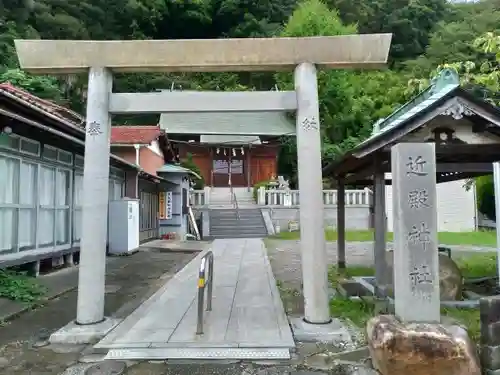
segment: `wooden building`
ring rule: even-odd
[[[187,158],[190,153],[194,163],[198,166],[207,186],[218,187],[249,187],[277,176],[277,161],[281,136],[295,136],[295,126],[284,113],[276,112],[228,112],[224,113],[213,112],[174,113],[162,114],[160,120],[160,127],[168,133],[168,138],[181,159]]]
[[[279,145],[272,141],[261,141],[256,137],[228,136],[216,136],[203,135],[189,141],[174,143],[178,151],[180,159],[187,158],[191,153],[194,163],[198,166],[207,186],[220,187],[228,187],[230,184],[235,187],[252,186],[258,182],[268,180],[277,175],[277,158]],[[249,140],[244,138],[254,138]]]

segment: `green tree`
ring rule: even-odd
[[[186,158],[185,158],[180,161],[180,165],[183,167],[192,171],[199,175],[202,179],[197,179],[194,186],[193,187],[194,189],[199,190],[203,189],[205,185],[205,182],[201,174],[201,172],[199,168],[195,163],[193,159],[193,155],[190,153],[188,153]]]
[[[337,9],[343,21],[349,24],[356,23],[360,33],[378,33],[385,32],[393,34],[390,56],[392,61],[399,62],[411,58],[415,58],[424,52],[429,40],[429,36],[436,24],[445,17],[450,8],[446,0],[328,0],[328,4],[333,8]]]
[[[474,61],[460,61],[449,64],[444,64],[437,67],[434,71],[431,77],[435,76],[442,69],[446,67],[452,67],[459,73],[462,86],[473,94],[495,105],[500,105],[500,34],[492,32],[488,32],[474,40],[469,46],[477,52]],[[478,202],[478,209],[493,220],[495,217],[494,194],[492,175],[488,175],[472,180],[466,181],[466,189],[475,183]],[[412,79],[409,83],[410,88],[415,92],[429,84],[429,79]]]
[[[18,69],[11,69],[0,74],[0,83],[8,82],[17,87],[19,87],[43,99],[50,99],[56,101],[61,101],[63,94],[59,84],[56,78],[48,76],[32,76]]]
[[[398,73],[390,71],[359,72],[351,71],[331,70],[318,72],[318,81],[320,116],[323,143],[322,152],[324,164],[330,162],[341,154],[355,146],[371,134],[373,123],[391,113],[398,104],[404,103],[405,99],[404,95],[407,78]],[[340,19],[337,11],[329,9],[327,5],[319,0],[310,0],[301,4],[293,14],[286,25],[281,36],[304,36],[356,34],[355,25],[344,25]],[[296,150],[295,139],[290,138],[285,141],[280,151],[280,172],[294,177],[296,169]],[[276,80],[280,89],[293,89],[293,80],[291,74],[287,73],[276,74]]]
[[[484,0],[478,3],[468,4],[462,4],[456,7],[447,20],[440,22],[431,35],[429,44],[426,49],[424,54],[416,59],[406,61],[404,64],[416,78],[428,77],[436,66],[464,61],[475,61],[481,54],[473,44],[475,39],[489,31],[500,32],[500,0]]]
[[[319,0],[311,0],[301,3],[290,18],[280,36],[285,37],[312,36],[324,35],[328,36],[352,34],[356,33],[356,27],[352,25],[344,25],[335,10],[330,10],[325,3]],[[322,128],[324,146],[323,152],[328,149],[331,139],[331,135],[335,134],[334,124],[340,120],[340,115],[345,105],[349,100],[347,93],[348,88],[347,73],[343,71],[319,71],[318,76],[318,86],[320,102],[320,120]],[[280,156],[280,172],[290,176],[295,180],[296,162],[296,147],[295,138],[288,138],[284,141]],[[288,90],[293,89],[293,78],[291,73],[280,73],[275,75],[279,89]]]
[[[431,74],[429,78],[416,78],[409,81],[410,90],[414,93],[429,85],[431,79],[437,75],[443,68],[452,68],[456,70],[460,77],[461,85],[475,95],[496,105],[500,104],[500,98],[499,94],[500,88],[500,35],[493,32],[489,32],[477,38],[469,45],[476,51],[474,60],[464,61],[460,61],[438,65]]]

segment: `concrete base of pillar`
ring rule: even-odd
[[[297,341],[306,342],[317,342],[326,343],[344,348],[352,344],[352,338],[346,326],[339,319],[333,319],[329,324],[313,324],[305,322],[303,318],[291,318],[290,321],[294,336]]]
[[[106,335],[120,323],[121,319],[106,318],[103,322],[90,325],[78,325],[74,320],[51,335],[49,341],[52,344],[95,344]]]

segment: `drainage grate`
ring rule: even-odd
[[[275,348],[147,348],[143,349],[113,349],[108,352],[107,359],[125,360],[140,359],[147,360],[170,359],[224,359],[247,360],[287,359],[291,358],[289,349]]]

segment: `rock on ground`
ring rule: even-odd
[[[366,329],[368,346],[372,359],[373,367],[379,371],[381,375],[393,375],[397,374],[414,375],[480,375],[481,371],[476,349],[464,328],[457,326],[446,326],[442,324],[420,323],[401,323],[394,315],[380,315],[369,320]]]
[[[451,301],[460,300],[462,296],[464,281],[461,271],[455,261],[446,255],[447,254],[440,253],[438,257],[439,261],[439,273],[440,295],[441,301]],[[392,271],[394,259],[394,252],[389,250],[386,254],[386,259],[391,276],[393,273]],[[392,280],[388,290],[390,295],[393,296],[393,282]]]

